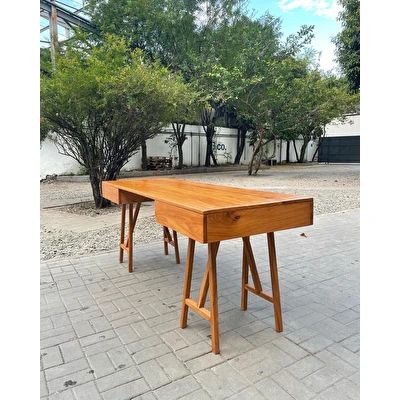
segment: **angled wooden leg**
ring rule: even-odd
[[[167,255],[168,255],[168,239],[167,232],[168,228],[164,226],[163,229],[163,234],[164,250],[164,254]]]
[[[183,290],[183,295],[181,316],[180,325],[181,328],[185,328],[187,326],[188,306],[185,300],[190,298],[191,285],[193,265],[194,256],[195,242],[193,239],[189,238],[188,243],[186,262],[184,281]]]
[[[276,332],[282,332],[283,328],[281,310],[277,265],[274,237],[274,233],[267,233],[268,243],[272,290],[272,295],[263,291],[252,249],[249,237],[243,237],[243,253],[242,276],[242,290],[241,309],[244,310],[247,308],[247,298],[248,292],[255,294],[264,299],[274,304],[275,326]],[[254,286],[249,285],[248,280],[248,275],[250,269]]]
[[[246,290],[246,286],[248,283],[248,276],[249,268],[245,249],[243,245],[242,266],[242,282],[241,303],[241,309],[243,310],[247,310],[248,298],[248,291]]]
[[[175,252],[176,264],[180,264],[180,258],[178,242],[177,233],[174,229],[173,232],[173,241]]]
[[[174,229],[172,232],[173,232],[173,239],[172,237],[169,228],[165,226],[163,226],[163,234],[164,250],[164,254],[168,256],[168,245],[170,245],[174,248],[176,261],[177,264],[180,264],[180,257],[178,243],[177,233]]]
[[[276,252],[275,247],[274,232],[269,232],[271,233],[267,233],[268,249],[269,255],[270,271],[272,287],[273,303],[274,307],[275,323],[275,328],[277,332],[283,332],[283,326],[281,310],[280,295],[278,275],[277,267]]]
[[[190,291],[192,275],[194,250],[195,241],[189,238],[188,250],[184,282],[182,308],[180,326],[184,329],[187,325],[188,308],[189,308],[203,318],[210,321],[211,331],[212,350],[215,354],[219,354],[219,337],[218,314],[218,302],[217,283],[216,262],[216,258],[219,246],[219,242],[208,244],[208,260],[201,284],[198,302],[190,297]],[[208,288],[210,292],[210,311],[203,307],[206,299]]]
[[[198,306],[200,308],[204,307],[206,300],[207,294],[209,287],[209,260],[208,260],[205,271],[203,275],[203,276],[199,291]],[[218,252],[220,242],[216,242],[216,252]]]
[[[122,263],[123,261],[124,249],[122,246],[124,245],[125,241],[124,235],[125,231],[125,224],[126,208],[126,204],[122,204],[121,211],[121,225],[120,238],[119,257],[119,262]]]
[[[128,271],[131,272],[133,271],[133,234],[134,228],[136,224],[137,219],[141,204],[139,201],[138,203],[136,203],[135,211],[133,214],[133,204],[129,204],[129,216],[128,237]]]
[[[258,293],[262,292],[262,287],[260,279],[258,273],[250,241],[250,237],[243,237],[243,242],[246,259],[247,263],[250,268],[255,289]]]
[[[197,303],[198,307],[200,308],[204,307],[206,300],[207,294],[209,287],[209,263],[207,263],[203,276],[202,281],[200,285],[198,302]]]
[[[210,314],[211,332],[212,350],[214,354],[220,354],[219,343],[219,334],[218,311],[218,301],[217,282],[216,261],[216,257],[218,249],[219,242],[214,243],[208,243],[208,258],[209,272],[210,306]]]

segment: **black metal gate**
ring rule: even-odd
[[[318,162],[333,163],[360,163],[360,136],[344,136],[342,137],[325,137],[322,143],[318,152]]]

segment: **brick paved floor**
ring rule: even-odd
[[[135,272],[129,275],[125,264],[117,263],[117,252],[79,258],[44,262],[41,267],[41,399],[95,400],[160,399],[256,399],[341,400],[359,398],[359,210],[316,216],[314,226],[276,233],[276,240],[283,312],[284,333],[275,333],[272,304],[250,294],[247,312],[240,311],[241,257],[241,241],[235,240],[222,242],[217,260],[219,299],[221,356],[210,353],[209,324],[189,311],[188,327],[184,330],[178,328],[186,243],[181,239],[182,265],[176,266],[173,254],[165,258],[160,242],[136,246],[135,251]],[[266,235],[252,237],[252,244],[265,288],[269,290],[269,272],[267,266]],[[197,245],[192,290],[198,289],[206,260],[206,245]]]

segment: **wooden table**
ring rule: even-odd
[[[192,181],[167,178],[154,179],[137,179],[106,181],[102,183],[102,196],[118,204],[136,204],[134,217],[129,218],[129,238],[131,244],[134,226],[141,203],[147,201],[155,201],[155,214],[157,223],[171,228],[188,237],[188,243],[183,292],[182,309],[180,325],[184,329],[187,325],[188,308],[210,321],[212,350],[215,354],[219,354],[218,305],[216,259],[220,241],[236,238],[243,238],[241,309],[246,310],[248,292],[255,294],[274,304],[275,328],[279,333],[283,330],[274,234],[276,231],[310,225],[313,223],[313,198],[306,197],[201,183]],[[263,291],[250,242],[250,236],[265,233],[267,237],[272,288],[272,295]],[[195,241],[208,244],[208,260],[200,287],[198,300],[190,297]],[[210,310],[204,308],[208,290],[210,299]],[[252,276],[253,285],[248,284],[249,270]]]

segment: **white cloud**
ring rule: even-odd
[[[337,1],[338,0],[279,0],[278,4],[280,9],[285,12],[300,8],[313,12],[316,16],[323,16],[332,19],[336,19],[339,11],[341,9]]]
[[[335,60],[335,46],[328,42],[322,50],[321,49],[319,63],[322,70],[328,71],[330,70],[336,73],[338,72],[338,66]]]

